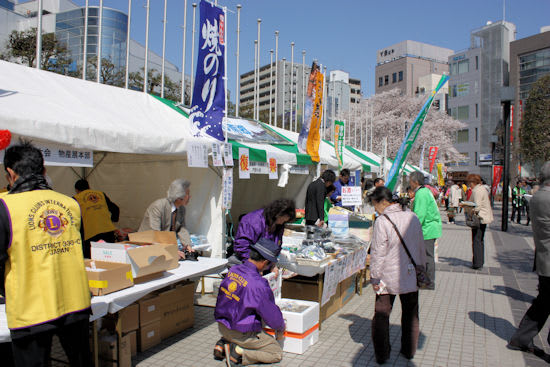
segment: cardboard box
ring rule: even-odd
[[[354,296],[356,291],[356,274],[355,274],[350,277],[344,280],[340,283],[341,306],[342,307],[348,303]]]
[[[122,337],[117,348],[117,334],[101,334],[98,342],[99,356],[99,365],[103,367],[131,367],[131,340],[129,335]]]
[[[188,283],[179,285],[172,289],[163,292],[159,294],[160,314],[160,335],[161,339],[165,339],[195,325],[194,324],[194,300],[195,282]]]
[[[130,332],[125,335],[129,337],[130,343],[131,357],[133,357],[137,355],[137,330],[135,330]]]
[[[297,276],[283,281],[282,292],[282,298],[304,300],[316,302],[320,302],[322,294],[322,290],[319,289],[318,279],[319,275],[312,277]],[[321,306],[319,313],[319,320],[324,321],[338,310],[341,308],[341,299],[340,284],[339,284],[334,295],[329,300],[325,305]]]
[[[91,242],[91,253],[92,259],[96,260],[120,263],[130,264],[134,281],[138,282],[138,278],[165,271],[178,266],[177,248],[177,244],[153,244],[146,246],[128,243],[117,243]]]
[[[139,329],[139,306],[136,302],[120,310],[117,314],[121,324],[121,333],[128,333],[135,330]]]
[[[134,285],[132,273],[130,265],[96,260],[87,260],[86,258],[85,263],[90,291],[96,296],[100,296],[114,292]],[[92,267],[92,261],[95,266],[95,271]]]
[[[140,327],[139,332],[139,336],[138,341],[139,351],[142,352],[154,346],[159,344],[161,340],[160,333],[160,320],[158,320],[145,325]]]
[[[161,316],[160,299],[159,295],[153,294],[149,294],[138,301],[139,307],[139,323],[140,327],[151,323],[156,321],[160,321]]]
[[[152,243],[173,244],[177,244],[177,240],[176,233],[172,231],[158,231],[150,230],[148,231],[136,232],[128,234],[130,242],[136,241],[139,242]]]

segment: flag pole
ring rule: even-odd
[[[196,11],[197,3],[192,4],[193,8],[193,12],[192,31],[192,42],[191,59],[192,57],[191,64],[191,99],[190,104],[192,104],[192,96],[194,92],[194,60],[195,44],[196,22]]]
[[[164,98],[165,72],[165,65],[166,43],[166,32],[167,10],[167,0],[165,0],[164,3],[163,24],[163,31],[162,52],[161,74],[161,98]]]
[[[86,81],[87,75],[87,59],[88,37],[88,24],[89,4],[89,0],[86,0],[85,4],[85,8],[84,33],[83,58],[83,62],[82,79]]]
[[[304,125],[305,121],[305,79],[306,81],[305,74],[305,59],[306,51],[302,49],[302,126]]]
[[[274,114],[275,126],[277,126],[278,112],[278,85],[279,87],[278,80],[278,49],[279,31],[275,31],[275,45],[276,43],[275,52],[275,107]]]
[[[42,0],[38,0],[37,6],[38,6],[37,28],[36,47],[36,68],[39,69],[41,68],[42,44],[42,20],[43,2]]]
[[[282,87],[282,127],[284,130],[285,126],[285,101],[286,73],[286,58],[282,58],[283,64],[283,68]]]
[[[224,35],[223,33],[225,47],[224,48],[224,73],[223,80],[224,78],[225,99],[224,97],[225,103],[225,107],[224,114],[226,120],[228,116],[228,108],[227,87],[228,83],[227,72],[227,51],[228,45],[227,28],[228,30],[227,21],[227,7],[223,7],[224,17]],[[224,133],[225,143],[229,142],[228,141],[227,126],[227,120],[225,124],[222,123],[222,127],[224,127]]]
[[[103,0],[100,0],[99,17],[99,23],[98,42],[97,63],[97,82],[99,83],[101,82],[100,78],[101,74],[102,60],[102,45],[103,23]]]
[[[240,80],[239,69],[240,47],[240,16],[242,5],[238,3],[237,8],[237,35],[236,58],[236,78],[235,101],[235,113],[236,117],[239,117],[239,113],[240,91]]]
[[[273,124],[272,119],[272,99],[273,79],[273,49],[271,49],[270,52],[270,80],[269,107],[269,124],[271,125]]]
[[[150,6],[150,0],[147,0],[146,7],[146,34],[145,47],[144,68],[144,81],[143,90],[146,94],[147,92],[148,76],[148,59],[149,37],[149,28]]]
[[[127,28],[126,49],[126,54],[125,75],[125,89],[128,89],[129,83],[129,66],[130,44],[130,38],[131,22],[132,0],[128,0],[128,19]],[[86,0],[86,3],[88,3],[88,0]],[[87,35],[87,30],[85,32]],[[87,14],[86,17],[87,19]]]
[[[323,138],[327,139],[326,138],[327,120],[326,116],[327,106],[326,102],[327,100],[327,89],[326,74],[327,68],[325,65],[323,68],[323,121]],[[329,138],[329,142],[333,139]]]
[[[253,102],[253,119],[257,121],[257,109],[256,111],[257,103],[257,87],[258,89],[257,80],[257,61],[258,43],[257,39],[255,40],[254,41],[254,88],[253,93],[254,91]]]
[[[257,105],[256,112],[257,110],[256,116],[256,120],[260,119],[259,113],[259,109],[260,103],[259,104],[260,95],[259,91],[260,87],[260,70],[261,66],[260,61],[260,43],[261,25],[261,21],[262,21],[259,17],[257,20],[257,42],[258,40],[257,49],[257,86],[256,91],[257,95],[256,100]]]
[[[186,31],[187,9],[187,0],[184,0],[184,11],[183,32],[183,41],[182,62],[182,68],[181,89],[181,102],[183,106],[185,103],[185,74],[186,42]]]
[[[295,131],[295,125],[293,130],[293,100],[294,80],[294,72],[293,74],[294,66],[294,49],[295,43],[291,41],[291,55],[290,76],[289,82],[290,86],[290,107],[289,111],[290,115],[289,114],[290,122],[290,129],[291,131]]]

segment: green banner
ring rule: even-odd
[[[345,127],[343,121],[336,121],[335,119],[334,126],[334,144],[335,152],[339,166],[340,170],[343,166],[343,159],[344,137]]]
[[[443,74],[437,86],[432,93],[417,116],[414,122],[409,130],[398,151],[389,173],[386,186],[391,190],[394,191],[399,177],[399,173],[403,166],[408,154],[415,142],[421,130],[425,118],[434,99],[435,95],[448,80],[449,76]]]

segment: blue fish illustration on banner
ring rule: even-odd
[[[223,127],[222,123],[225,113],[225,88],[224,84],[225,68],[225,14],[223,10],[206,1],[202,0],[200,4],[200,18],[199,47],[190,114],[192,136],[199,137],[210,136],[220,141],[224,141]]]

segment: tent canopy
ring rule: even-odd
[[[187,127],[187,118],[166,107],[155,98],[145,93],[111,86],[61,75],[0,60],[0,126],[22,136],[61,143],[80,148],[112,152],[150,154],[176,154],[184,152],[186,143],[192,138]]]

